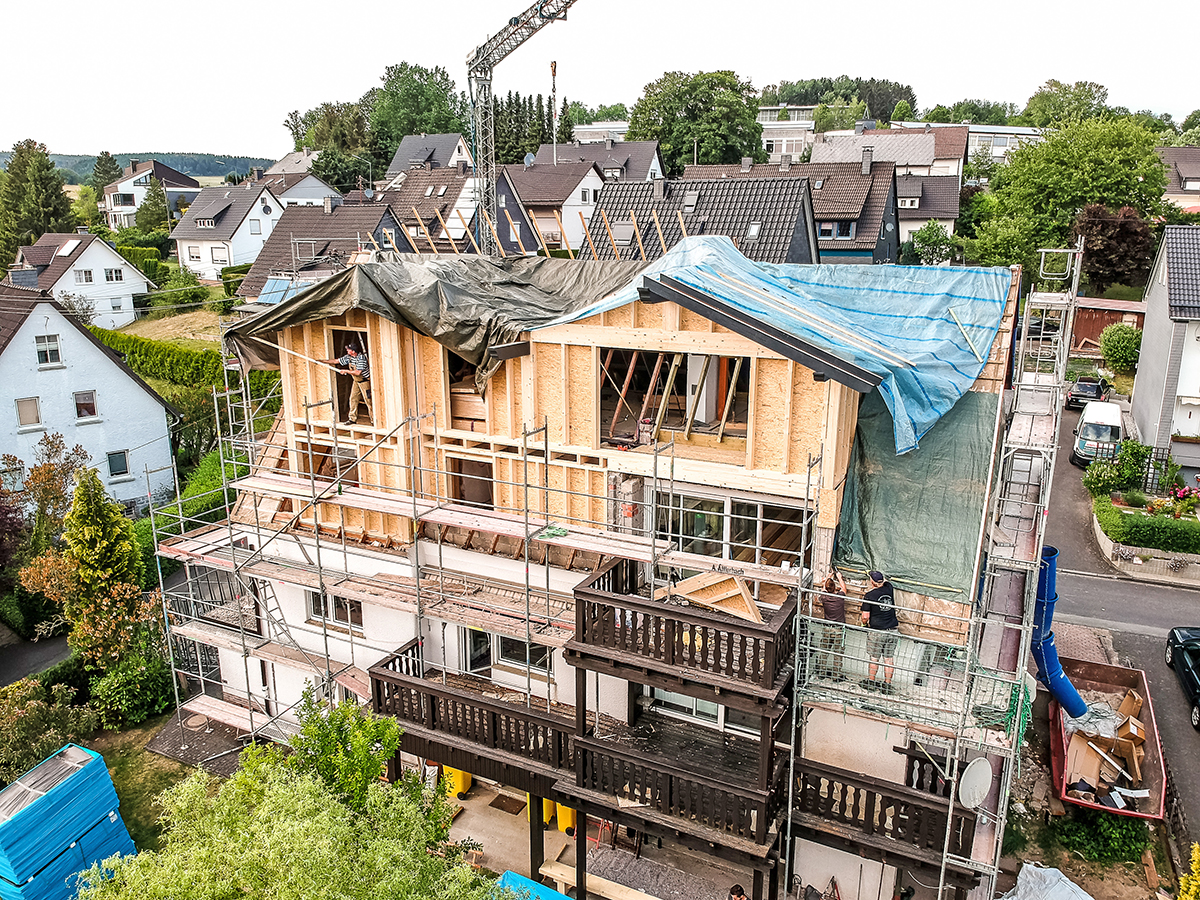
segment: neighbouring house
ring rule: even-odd
[[[94,309],[94,324],[107,328],[118,328],[135,320],[134,296],[146,293],[157,287],[106,242],[94,235],[86,233],[48,233],[41,236],[35,244],[20,248],[5,281],[22,287],[37,288],[63,302],[76,298],[90,302]]]
[[[872,884],[871,895],[956,896],[990,896],[1026,714],[1024,573],[1035,571],[1042,547],[1010,549],[1020,584],[997,575],[1005,553],[989,553],[987,582],[1000,585],[977,600],[991,492],[1019,270],[757,265],[721,237],[691,237],[653,262],[407,255],[355,266],[225,332],[243,367],[278,368],[283,405],[221,523],[184,522],[172,504],[155,506],[163,556],[187,562],[186,581],[166,594],[183,710],[277,741],[298,729],[292,708],[308,682],[398,719],[404,734],[388,774],[430,763],[526,794],[533,811],[552,800],[579,835],[574,863],[554,868],[587,894],[589,820],[644,837],[645,854],[680,846],[728,865],[755,900],[792,885]],[[900,621],[888,691],[865,686],[873,643],[860,621],[862,575],[882,564],[895,584]],[[351,386],[315,361],[339,354],[350,339],[364,343],[371,360],[370,420],[338,424]],[[712,198],[732,201],[749,189],[795,209],[804,179],[726,180]],[[978,756],[994,766],[994,789],[980,806],[950,803],[962,765]],[[822,618],[829,597],[811,587],[835,559],[851,583],[844,622]],[[528,875],[545,873],[542,815],[528,823]],[[702,211],[710,181],[671,184]],[[654,187],[620,182],[604,190]]]
[[[474,169],[474,164],[467,141],[461,133],[423,134],[405,136],[398,147],[385,175],[390,188],[396,179],[415,169],[453,168],[464,162],[468,168]]]
[[[240,185],[221,185],[204,189],[197,197],[182,220],[170,234],[175,243],[180,265],[204,279],[217,281],[223,267],[254,262],[283,211],[284,205],[264,183],[248,182]]]
[[[318,159],[321,151],[305,148],[288,154],[266,169],[265,175],[281,175],[303,173],[309,172],[312,166]]]
[[[420,253],[440,253],[475,252],[467,232],[475,236],[475,220],[477,185],[473,169],[464,161],[455,166],[410,170],[403,180],[395,179],[388,190],[374,191],[369,198],[365,192],[356,190],[346,194],[346,206],[388,204],[409,240],[407,246],[401,240],[396,248],[384,243],[380,249]]]
[[[21,300],[7,295],[0,306],[0,392],[5,410],[0,426],[0,445],[30,466],[38,442],[47,434],[61,433],[68,448],[80,444],[88,452],[108,493],[132,512],[145,508],[148,495],[173,486],[170,428],[176,414],[165,401],[57,301],[46,299]]]
[[[136,226],[136,211],[144,199],[149,188],[151,177],[161,181],[167,196],[168,211],[172,222],[180,218],[182,209],[190,204],[201,189],[198,181],[156,160],[141,161],[134,159],[125,169],[122,177],[104,188],[101,204],[109,228],[116,230]]]
[[[966,155],[968,160],[976,155],[982,147],[995,162],[1003,162],[1011,152],[1023,144],[1040,142],[1043,138],[1041,129],[1036,127],[1022,126],[975,124],[970,122],[956,123],[928,123],[917,121],[892,121],[891,125],[893,129],[902,129],[920,131],[927,129],[960,128],[965,127],[968,133],[966,149]]]
[[[372,249],[373,243],[386,250],[391,249],[394,241],[404,252],[412,252],[412,246],[401,223],[388,203],[341,204],[331,201],[320,206],[294,205],[286,208],[236,293],[248,303],[239,312],[252,312],[263,306],[276,304],[306,288],[345,269],[359,251]]]
[[[1168,448],[1176,461],[1183,465],[1200,468],[1200,225],[1168,225],[1151,271],[1145,294],[1145,315],[1140,357],[1131,402],[1131,412],[1142,442],[1158,448]]]
[[[785,153],[776,164],[754,164],[751,158],[744,158],[740,164],[686,166],[683,177],[685,181],[718,178],[784,178],[805,177],[809,181],[821,260],[825,263],[889,263],[898,260],[900,242],[895,167],[894,163],[874,161],[866,150],[860,163],[818,163],[794,164]]]
[[[1167,175],[1167,183],[1163,199],[1189,211],[1200,212],[1200,146],[1185,146],[1183,147],[1160,147],[1155,149],[1165,167]]]
[[[581,248],[581,255],[606,260],[658,259],[685,237],[700,235],[724,235],[749,259],[759,262],[811,263],[820,261],[816,223],[814,217],[811,184],[801,176],[777,178],[726,178],[692,180],[606,183],[591,219],[587,248]]]
[[[869,143],[874,138],[872,145],[876,148],[875,159],[890,159],[894,154],[897,167],[897,175],[957,176],[961,185],[964,164],[968,159],[970,138],[969,127],[964,125],[935,128],[931,125],[913,128],[895,127],[887,129],[864,129],[860,136]],[[932,157],[926,165],[923,148],[911,159],[905,157],[903,148],[914,147],[904,136],[928,134],[933,136]],[[889,143],[894,141],[898,149],[892,150]]]
[[[628,133],[629,127],[629,122],[625,120],[608,120],[582,124],[574,124],[573,129],[573,142],[588,143],[603,142],[607,140],[622,141]]]
[[[264,184],[286,207],[295,205],[322,206],[328,196],[337,201],[342,200],[342,193],[320,178],[310,172],[300,172],[270,175],[258,169],[252,172],[253,180]]]
[[[534,159],[534,165],[548,165],[583,162],[596,163],[606,181],[649,181],[664,177],[665,169],[657,141],[622,141],[607,137],[600,141],[585,143],[576,141],[569,144],[541,144]]]
[[[542,238],[550,249],[572,248],[578,252],[586,240],[586,232],[605,180],[598,164],[591,162],[540,164],[536,162],[531,165],[507,165],[503,170],[519,204],[533,221]],[[534,252],[540,247],[537,234],[527,235],[522,238],[528,251]],[[503,222],[502,227],[509,227],[507,197],[506,205],[498,208],[497,214]]]
[[[812,146],[815,138],[814,125],[814,114],[816,106],[784,105],[775,106],[760,106],[756,118],[762,129],[763,148],[768,153],[768,163],[779,163],[784,155],[798,161],[806,149]]]
[[[897,212],[900,228],[900,242],[908,241],[913,233],[931,221],[935,221],[942,226],[948,235],[954,235],[960,207],[961,178],[957,175],[924,175],[904,174],[896,177]]]

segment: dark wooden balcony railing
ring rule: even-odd
[[[423,679],[413,671],[401,671],[413,664],[399,653],[370,670],[374,711],[478,746],[483,749],[501,750],[555,769],[570,770],[573,766],[573,720],[526,707],[488,699],[477,693]]]
[[[637,584],[632,561],[619,559],[598,570],[593,577],[576,588],[576,642],[598,650],[627,653],[671,667],[684,667],[770,690],[791,660],[795,623],[796,600],[790,598],[763,625],[700,609],[671,605],[634,595]]]
[[[797,788],[793,812],[800,824],[823,830],[811,817],[816,817],[837,828],[839,833],[856,832],[874,846],[880,846],[880,839],[889,839],[898,845],[894,852],[904,856],[906,846],[915,849],[919,859],[931,853],[940,857],[945,839],[949,801],[933,794],[806,760],[797,759],[795,770]],[[971,857],[976,821],[976,813],[955,804],[948,851],[957,856]]]

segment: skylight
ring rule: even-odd
[[[424,195],[426,197],[432,196],[434,190],[434,186],[430,185],[427,189]]]
[[[80,245],[81,241],[77,239],[71,239],[63,244],[56,253],[56,256],[61,257],[66,257],[72,254],[79,245]]]

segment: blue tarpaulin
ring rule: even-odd
[[[878,388],[893,419],[896,453],[914,450],[919,441],[970,387],[982,371],[999,328],[1012,278],[1010,269],[919,266],[819,265],[765,264],[748,261],[726,237],[690,237],[644,269],[632,283],[597,302],[555,319],[543,327],[571,323],[638,300],[643,279],[659,280],[665,275],[751,318],[761,321],[837,358],[882,378]]]
[[[0,791],[0,899],[5,900],[66,900],[76,895],[76,875],[100,861],[118,854],[134,854],[136,850],[118,813],[118,798],[102,756],[85,748],[70,744]]]
[[[566,895],[547,887],[524,876],[510,870],[504,872],[496,882],[497,886],[511,891],[521,897],[527,897],[531,900],[566,900]]]

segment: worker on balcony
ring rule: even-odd
[[[862,622],[871,630],[868,636],[869,677],[860,684],[868,690],[879,690],[887,695],[895,692],[892,686],[895,650],[898,644],[898,620],[895,609],[894,588],[881,572],[873,570],[869,572],[870,588],[864,595],[862,605]],[[879,660],[883,660],[884,682],[876,681]]]
[[[354,425],[357,421],[359,404],[366,406],[368,425],[370,421],[370,370],[368,358],[357,340],[352,339],[345,345],[345,354],[340,358],[324,360],[325,364],[335,367],[338,374],[349,375],[353,381],[350,392],[346,417],[342,424]]]
[[[822,626],[819,661],[816,674],[820,678],[827,678],[838,682],[846,680],[842,672],[842,658],[844,650],[845,632],[845,598],[847,591],[845,583],[840,572],[833,568],[822,585],[822,609],[824,619],[830,624]]]

